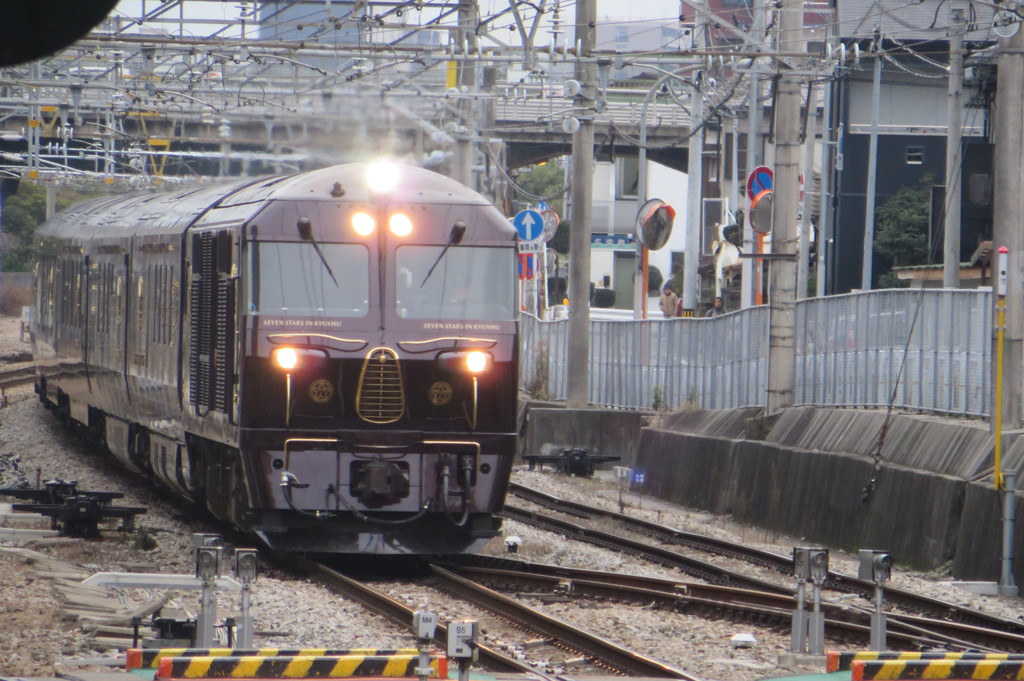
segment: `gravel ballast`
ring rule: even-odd
[[[98,658],[117,659],[118,649],[101,644],[80,619],[67,616],[67,581],[47,576],[45,567],[51,560],[72,565],[86,574],[101,571],[154,571],[189,574],[195,570],[190,535],[212,529],[147,487],[106,458],[93,456],[39,404],[30,386],[6,391],[0,410],[0,485],[11,484],[12,462],[29,482],[54,478],[77,481],[80,489],[124,492],[117,505],[146,507],[148,512],[135,520],[142,533],[124,536],[108,531],[102,541],[46,540],[20,547],[0,539],[0,676],[52,676],[68,668],[91,669]],[[680,613],[615,604],[535,603],[530,604],[709,680],[742,681],[822,669],[785,669],[778,665],[778,655],[789,649],[789,633],[725,621],[703,619]],[[252,608],[259,647],[398,647],[412,644],[409,629],[389,622],[307,580],[266,567],[252,586]],[[522,537],[518,559],[603,570],[667,576],[684,581],[693,580],[668,569],[506,520],[505,535]],[[755,528],[734,526],[726,519],[625,494],[626,512],[690,531],[715,534],[788,555],[797,541],[771,535]],[[896,568],[893,583],[901,588],[1015,619],[1020,615],[1020,599],[983,596],[957,589],[946,574],[909,572]],[[590,479],[573,479],[550,472],[516,470],[514,480],[557,495],[618,510],[619,492],[616,482],[602,474]],[[29,349],[19,339],[17,318],[0,318],[0,364]],[[449,606],[424,601],[423,588],[397,583],[389,587],[397,594],[408,593],[411,605],[446,611]],[[194,615],[197,609],[195,593],[176,593],[166,608]],[[832,569],[856,575],[856,558],[835,550],[831,551]],[[111,595],[125,603],[141,603],[154,595],[136,592]],[[738,634],[752,634],[756,642],[752,647],[734,647],[731,638]],[[503,537],[487,545],[485,553],[506,555]],[[232,596],[219,599],[223,613],[238,610]]]

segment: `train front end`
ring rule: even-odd
[[[385,554],[437,554],[473,551],[496,534],[516,448],[517,372],[518,367],[515,232],[506,219],[480,196],[444,177],[417,168],[355,164],[309,174],[276,194],[244,228],[239,246],[242,337],[238,448],[244,489],[235,485],[237,523],[258,533],[269,546],[282,550]]]

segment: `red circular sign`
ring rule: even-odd
[[[747,184],[747,194],[749,199],[753,199],[766,190],[773,190],[773,171],[768,166],[758,166],[749,174]]]

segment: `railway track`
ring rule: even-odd
[[[891,606],[897,606],[912,614],[887,613],[891,628],[901,626],[920,635],[945,641],[944,645],[959,648],[977,647],[1008,652],[1024,652],[1024,623],[895,588],[886,587],[884,600]],[[538,512],[506,504],[504,516],[535,526],[561,533],[565,536],[645,558],[675,568],[718,586],[728,586],[786,596],[793,602],[795,590],[732,570],[666,548],[552,516],[549,512]],[[771,568],[783,574],[793,575],[792,558],[698,534],[683,531],[577,502],[566,500],[514,483],[510,489],[511,494],[540,505],[547,511],[553,510],[568,514],[579,520],[614,520],[630,532],[638,532],[667,544],[681,545]],[[824,588],[856,594],[870,601],[874,595],[874,584],[830,570]]]
[[[22,386],[33,382],[36,374],[35,366],[32,364],[18,364],[10,366],[0,366],[0,390],[4,390]]]
[[[683,670],[628,649],[612,641],[559,620],[439,566],[430,567],[441,589],[486,610],[515,627],[542,639],[563,650],[586,659],[587,663],[607,674],[699,681],[698,677],[692,676]],[[356,600],[372,611],[398,624],[407,626],[412,622],[413,610],[404,604],[322,564],[308,559],[299,559],[291,561],[333,590]],[[560,676],[538,672],[537,667],[481,642],[479,646],[480,663],[491,672],[529,673],[553,681]],[[434,642],[444,646],[447,636],[447,629],[439,625]]]
[[[467,556],[452,561],[450,566],[453,571],[497,589],[514,592],[521,597],[544,599],[591,599],[665,608],[696,615],[708,616],[788,629],[791,625],[795,600],[792,594],[782,594],[725,586],[676,581],[630,574],[612,573],[517,561],[493,557]],[[1017,652],[1024,643],[1018,635],[940,620],[888,613],[888,637],[891,642],[913,650],[928,648],[948,648],[954,650],[984,650],[992,652]],[[868,608],[825,601],[822,605],[827,637],[862,645],[870,641],[870,612]]]

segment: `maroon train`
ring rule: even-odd
[[[39,399],[64,420],[83,427],[121,461],[279,550],[382,554],[437,554],[473,551],[497,533],[515,451],[518,369],[515,229],[484,197],[441,175],[410,166],[351,164],[217,188],[91,200],[64,210],[40,228],[32,327]]]

